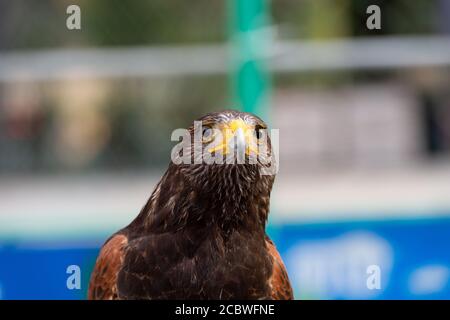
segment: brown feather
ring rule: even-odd
[[[275,300],[293,300],[293,293],[288,276],[285,266],[274,244],[271,240],[267,238],[266,241],[266,245],[269,253],[273,260],[272,276],[269,279],[269,284],[272,290],[271,294],[271,298]]]
[[[128,242],[126,235],[118,234],[111,237],[102,248],[100,253],[97,259],[95,267],[91,276],[88,294],[88,300],[108,300],[117,299],[117,276],[123,262],[125,247]]]

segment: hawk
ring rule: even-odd
[[[255,115],[231,110],[206,114],[187,130],[192,139],[188,147],[175,156],[196,161],[195,148],[196,123],[200,123],[202,129],[199,142],[201,154],[237,157],[237,151],[244,151],[244,163],[207,163],[195,161],[190,163],[171,161],[168,168],[139,214],[129,225],[112,235],[102,247],[91,276],[88,294],[88,299],[293,299],[293,293],[284,264],[274,244],[264,231],[268,217],[270,195],[275,175],[264,173],[273,160],[270,138],[266,135],[267,154],[263,155],[256,149],[263,141],[263,133],[267,128],[266,124]],[[251,156],[257,155],[256,160],[250,162]]]

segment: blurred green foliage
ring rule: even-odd
[[[0,49],[73,46],[106,46],[206,42],[214,42],[223,41],[226,36],[224,2],[203,0],[192,1],[176,0],[167,1],[161,0],[130,0],[126,1],[112,0],[43,0],[39,1],[19,0],[0,2]],[[78,4],[81,9],[82,30],[76,31],[68,31],[66,27],[66,8],[72,4]]]
[[[75,46],[112,46],[166,44],[184,44],[225,41],[227,37],[226,0],[219,1],[199,0],[194,1],[176,0],[130,0],[126,1],[112,0],[42,0],[38,1],[22,0],[6,1],[0,1],[0,49]],[[281,36],[287,38],[328,38],[348,36],[391,34],[421,34],[434,32],[437,27],[438,4],[439,0],[278,0],[271,2],[273,21],[282,31]],[[82,12],[82,30],[69,32],[65,26],[66,8],[71,4],[78,4]],[[382,30],[373,31],[365,29],[366,9],[371,4],[380,5],[382,12]]]

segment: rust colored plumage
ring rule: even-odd
[[[281,257],[273,242],[267,237],[266,243],[268,251],[271,256],[273,260],[272,274],[269,279],[271,290],[271,298],[275,300],[288,300],[293,299],[293,293],[288,276],[287,272]]]
[[[269,211],[270,194],[275,175],[262,174],[262,170],[271,164],[258,158],[258,163],[232,164],[176,164],[172,161],[144,207],[134,221],[111,237],[102,248],[91,276],[88,299],[293,299],[293,294],[285,267],[275,246],[264,232]],[[266,128],[262,120],[250,114],[232,111],[207,114],[199,120],[209,128]],[[188,129],[194,137],[194,125]],[[269,138],[269,152],[271,147]]]
[[[88,299],[93,300],[108,300],[117,299],[118,296],[117,291],[117,276],[123,262],[125,247],[127,244],[127,240],[126,236],[118,234],[111,237],[103,246],[97,259],[95,268],[91,276],[91,284],[88,293]]]

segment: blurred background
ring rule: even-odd
[[[255,112],[280,131],[280,170],[273,188],[269,232],[285,260],[297,299],[450,299],[450,0],[337,0],[249,0],[195,1],[41,0],[0,0],[0,299],[85,299],[90,273],[101,245],[109,235],[128,224],[139,212],[170,161],[170,135],[173,129],[187,127],[194,119],[209,111],[234,108]],[[68,30],[66,8],[73,3],[81,8],[81,30]],[[366,25],[368,6],[375,4],[381,8],[381,29],[369,30]],[[68,265],[81,267],[81,288],[70,290],[66,285]],[[371,265],[379,266],[381,281],[379,290],[366,287]]]

